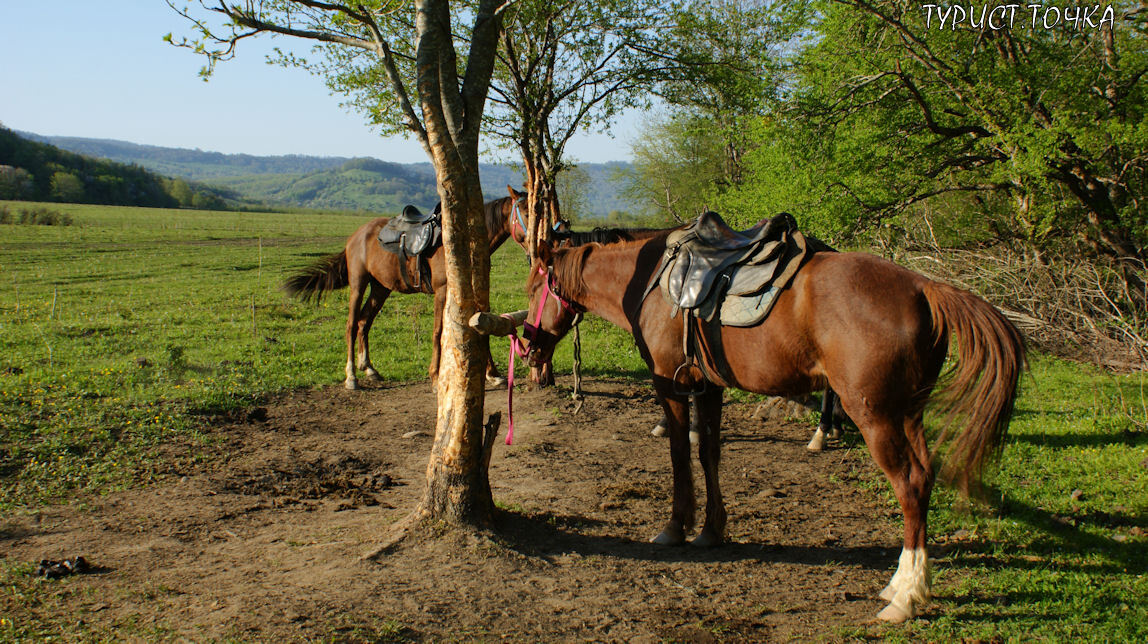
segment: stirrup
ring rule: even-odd
[[[673,386],[673,394],[680,395],[692,396],[699,395],[705,392],[706,380],[705,375],[701,368],[695,361],[688,359],[676,368],[672,378]],[[700,388],[695,390],[688,390],[679,388],[679,375],[683,369],[689,370],[691,368],[696,370],[699,376]]]

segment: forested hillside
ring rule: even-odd
[[[131,165],[69,152],[52,145],[26,139],[0,126],[0,199],[9,199],[155,207],[193,206],[198,208],[217,209],[226,207],[227,199],[235,196],[223,191],[160,176],[138,165]]]
[[[247,200],[275,206],[391,212],[407,204],[429,207],[436,203],[433,167],[428,163],[400,164],[372,158],[320,157],[298,155],[258,156],[161,147],[104,139],[50,136],[21,132],[21,136],[82,154],[140,166],[156,172],[194,182],[200,181],[228,188]],[[619,174],[630,166],[627,162],[580,164],[574,167],[563,198],[568,198],[571,215],[580,218],[603,218],[614,212],[633,208],[621,195]],[[523,186],[523,176],[520,170],[502,164],[481,164],[482,186],[488,199],[506,195],[506,185]]]

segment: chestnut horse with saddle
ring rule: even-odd
[[[1025,365],[1025,347],[1020,333],[998,310],[972,293],[929,279],[876,256],[853,252],[808,252],[782,287],[772,290],[767,317],[746,327],[724,324],[726,311],[709,317],[679,306],[689,293],[703,294],[716,283],[736,284],[738,263],[759,256],[755,229],[748,235],[716,227],[679,251],[672,231],[641,240],[552,250],[544,245],[528,276],[529,310],[504,318],[535,323],[525,331],[532,363],[546,362],[579,313],[591,312],[630,332],[652,374],[657,395],[668,421],[673,487],[671,517],[653,542],[670,545],[683,544],[694,523],[695,501],[688,440],[691,397],[696,406],[706,493],[704,523],[692,543],[706,547],[723,543],[727,518],[718,476],[723,389],[730,387],[771,395],[794,396],[831,387],[862,435],[873,458],[891,483],[904,517],[904,541],[896,572],[880,596],[889,603],[877,617],[895,622],[913,618],[930,598],[930,574],[926,547],[929,498],[938,473],[965,491],[978,483],[983,468],[998,452],[1012,413],[1019,376]],[[940,419],[936,435],[927,435],[923,421],[926,405],[933,399]],[[953,337],[955,365],[941,377]],[[690,258],[683,269],[679,255]],[[710,273],[708,265],[727,272]]]
[[[358,389],[356,367],[370,383],[381,380],[370,360],[368,337],[373,321],[392,292],[433,294],[435,300],[432,357],[428,372],[433,383],[437,379],[441,352],[442,318],[446,300],[445,255],[442,246],[429,239],[413,247],[420,251],[408,257],[402,253],[406,240],[431,234],[433,216],[424,216],[409,205],[402,216],[408,220],[392,222],[391,218],[377,218],[363,225],[348,238],[343,251],[328,256],[292,275],[282,284],[285,291],[304,300],[319,299],[328,291],[350,287],[349,310],[345,333],[346,345],[345,388]],[[509,196],[485,203],[484,210],[490,252],[494,253],[509,237],[521,245],[525,244],[524,201],[527,194],[507,186]],[[487,382],[498,385],[503,381],[487,349]],[[388,241],[384,230],[398,230],[392,246],[400,252],[387,252],[380,241]],[[364,304],[363,299],[369,285],[371,291]]]

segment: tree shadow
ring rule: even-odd
[[[1101,447],[1109,445],[1125,445],[1131,447],[1139,447],[1148,445],[1148,434],[1135,432],[1109,432],[1105,433],[1078,433],[1009,435],[1005,443],[1024,443],[1040,447],[1057,448],[1084,447]]]
[[[1148,569],[1148,550],[1142,540],[1127,538],[1123,541],[1091,533],[1087,527],[1136,527],[1141,530],[1148,529],[1148,518],[1139,513],[1093,511],[1059,515],[1025,503],[1008,494],[995,490],[999,503],[1000,515],[1024,524],[1038,535],[1022,551],[1001,555],[993,542],[985,541],[974,541],[941,547],[940,552],[945,552],[954,566],[971,567],[987,565],[1021,570],[1044,569],[1074,572],[1112,574],[1123,573],[1132,568]],[[1083,561],[1085,555],[1101,555],[1107,562],[1092,563]],[[1034,558],[1032,554],[1048,554],[1049,558]]]

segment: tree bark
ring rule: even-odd
[[[489,309],[489,252],[478,167],[478,134],[494,59],[499,20],[492,0],[484,0],[478,8],[465,79],[460,88],[451,36],[449,3],[445,0],[418,0],[416,61],[418,85],[427,140],[435,168],[441,202],[447,289],[447,301],[444,314],[435,437],[427,468],[427,488],[415,516],[482,528],[491,526],[494,505],[485,468],[489,458],[482,424],[486,358],[481,337],[466,324],[473,313]]]

